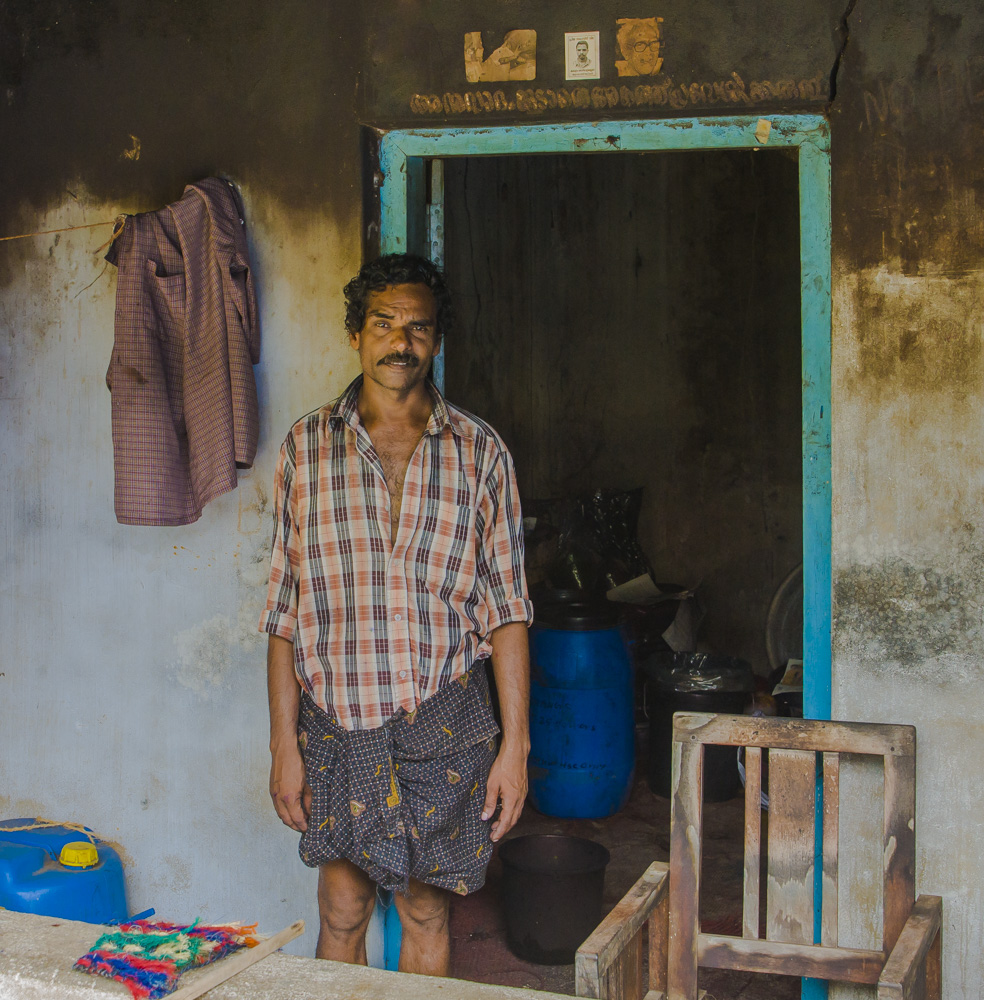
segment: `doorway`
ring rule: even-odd
[[[481,327],[502,339],[486,347],[484,363],[500,367],[499,387],[508,385],[502,420],[479,398],[489,378],[474,378],[468,385],[468,368],[483,363],[473,355],[451,357],[437,374],[452,371],[455,382],[450,397],[469,408],[468,394],[477,394],[473,405],[505,434],[516,453],[521,477],[535,491],[586,482],[585,475],[628,475],[625,456],[632,452],[598,446],[599,435],[586,447],[573,433],[561,438],[568,442],[568,458],[547,464],[537,457],[551,433],[523,434],[539,422],[561,421],[568,430],[580,426],[572,420],[583,401],[577,379],[588,385],[585,374],[641,381],[618,415],[634,444],[663,455],[668,477],[685,466],[687,477],[699,472],[703,457],[721,452],[706,436],[709,428],[735,433],[743,422],[734,418],[748,402],[748,379],[740,378],[753,354],[760,361],[751,402],[753,434],[729,453],[737,463],[738,476],[724,467],[717,470],[719,482],[732,478],[741,490],[741,448],[757,447],[769,432],[769,420],[782,422],[769,436],[779,442],[778,451],[800,457],[799,496],[795,505],[802,533],[804,714],[816,718],[830,717],[830,243],[828,124],[816,115],[387,133],[380,142],[381,250],[424,252],[443,264],[445,179],[454,192],[455,209],[469,205],[464,191],[470,173],[482,200],[504,200],[506,220],[519,226],[545,212],[563,212],[565,232],[582,227],[578,272],[586,265],[583,248],[600,225],[594,210],[605,192],[637,192],[603,225],[616,230],[647,224],[631,206],[662,195],[664,205],[696,177],[717,177],[726,188],[729,176],[764,179],[777,196],[753,213],[753,246],[773,222],[781,201],[794,213],[795,250],[786,253],[786,282],[799,282],[799,342],[794,357],[755,333],[765,315],[773,332],[790,325],[774,309],[789,310],[790,294],[775,299],[775,287],[759,280],[758,289],[730,273],[725,282],[708,281],[697,299],[679,294],[679,279],[693,279],[680,264],[678,240],[608,240],[609,252],[631,244],[634,257],[617,265],[630,273],[622,288],[643,283],[644,293],[592,299],[592,288],[605,287],[604,249],[598,255],[590,278],[570,284],[592,307],[604,307],[620,318],[607,331],[608,338],[631,333],[632,354],[611,350],[604,336],[580,336],[576,348],[565,350],[562,323],[553,325],[554,336],[509,339],[509,324],[497,323]],[[670,336],[674,323],[691,324],[689,341],[677,337],[667,357],[690,371],[669,398],[680,404],[675,412],[662,394],[650,390],[656,383],[652,363],[658,352],[646,349],[646,339]],[[686,462],[687,440],[660,440],[660,429],[699,403],[700,371],[717,372],[705,402],[712,418],[689,423],[686,436],[695,461]],[[517,266],[515,259],[496,276],[501,287],[505,272],[514,282],[530,281],[525,294],[518,287],[507,300],[542,303],[549,265],[537,264],[541,274]],[[709,335],[700,313],[720,312],[731,303],[726,319],[740,331],[740,336]],[[532,365],[522,355],[571,360],[579,354],[581,375],[572,379],[556,366]],[[513,199],[524,169],[538,174],[536,206]],[[763,400],[770,368],[781,374],[785,393]],[[544,178],[574,184],[573,198],[559,196],[557,184]],[[698,523],[683,528],[710,551]],[[741,576],[741,557],[731,563],[729,587]],[[562,164],[592,160],[588,169],[568,170]],[[705,292],[724,287],[724,298],[717,304]],[[646,531],[659,532],[656,516],[642,522]],[[790,504],[772,520],[786,524],[790,517]],[[554,397],[528,379],[546,379]],[[708,268],[717,258],[705,250],[700,261]],[[472,293],[481,296],[484,284],[472,279]],[[760,505],[766,525],[770,516],[766,497]],[[714,230],[716,213],[711,209],[704,220]],[[633,356],[650,357],[650,364],[634,364]],[[773,485],[789,475],[788,462]],[[691,292],[700,292],[700,280],[691,280]],[[577,454],[594,456],[591,461],[578,463]],[[522,243],[519,233],[499,232]],[[620,404],[630,397],[615,389]],[[685,496],[679,515],[688,514]]]

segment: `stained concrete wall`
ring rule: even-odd
[[[918,886],[946,897],[946,996],[976,997],[984,972],[980,889],[984,851],[975,751],[983,736],[980,641],[984,584],[981,572],[981,317],[984,234],[979,207],[984,17],[969,0],[823,3],[668,1],[660,10],[623,8],[608,0],[490,6],[438,0],[377,6],[369,26],[336,4],[180,3],[156,7],[47,1],[4,5],[1,39],[2,235],[89,222],[174,201],[185,182],[222,170],[243,184],[266,325],[260,379],[264,418],[260,455],[238,492],[210,505],[198,526],[170,531],[122,528],[112,521],[108,398],[101,380],[111,341],[112,277],[90,253],[104,230],[1,246],[3,526],[9,572],[0,588],[6,653],[0,666],[0,810],[85,821],[125,845],[134,902],[177,918],[259,917],[267,928],[310,913],[310,879],[265,800],[266,762],[261,652],[250,627],[262,593],[265,501],[276,444],[290,420],[342,386],[353,361],[337,343],[338,287],[357,262],[359,184],[354,113],[382,127],[830,109],[833,153],[834,711],[839,717],[915,723],[919,729]],[[663,16],[666,80],[626,96],[613,74],[563,109],[559,32],[599,28],[611,34],[617,16]],[[497,38],[514,27],[535,27],[545,42],[536,88],[510,84],[502,111],[464,100],[461,33],[480,29]],[[870,860],[857,863],[859,900],[869,894]]]
[[[241,186],[261,312],[262,360],[256,369],[261,407],[260,446],[253,469],[241,473],[239,488],[208,505],[197,524],[173,528],[121,526],[114,521],[110,396],[103,381],[112,346],[116,273],[94,250],[110,236],[108,226],[0,243],[0,507],[6,572],[0,602],[0,814],[85,823],[122,848],[132,911],[155,907],[162,918],[257,921],[268,932],[305,917],[310,931],[289,947],[313,955],[316,920],[313,873],[296,857],[296,835],[281,824],[269,801],[264,639],[255,628],[264,597],[272,526],[270,501],[276,450],[293,420],[338,393],[358,368],[341,330],[341,285],[359,265],[359,142],[352,111],[356,81],[350,57],[360,35],[342,15],[315,3],[177,5],[115,11],[48,2],[21,13],[8,6],[4,29],[2,235],[77,226],[160,207],[180,197],[184,184],[218,172]]]
[[[984,547],[980,538],[984,465],[982,329],[984,243],[979,178],[984,110],[981,50],[984,16],[972,5],[895,3],[869,6],[862,1],[854,8],[833,111],[834,295],[833,299],[834,713],[841,718],[911,722],[918,730],[917,819],[917,888],[944,896],[944,996],[978,997],[984,969],[984,897],[984,812],[976,759],[984,737],[984,673],[981,656]],[[876,880],[862,873],[843,912],[855,932],[865,903],[877,895]]]

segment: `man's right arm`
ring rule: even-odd
[[[297,725],[300,702],[300,687],[294,670],[293,642],[271,633],[268,642],[267,668],[270,717],[270,747],[272,759],[270,778],[270,793],[276,810],[282,821],[292,829],[302,832],[306,830],[310,806],[310,790],[306,782],[304,766],[297,738]]]

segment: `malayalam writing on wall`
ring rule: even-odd
[[[722,79],[680,81],[664,71],[662,17],[618,18],[612,31],[565,32],[564,66],[540,66],[550,72],[565,69],[565,87],[507,87],[449,90],[442,93],[413,93],[408,102],[414,115],[442,115],[516,112],[534,114],[555,110],[598,110],[663,107],[674,109],[720,105],[748,106],[779,101],[820,102],[828,97],[829,81],[825,71],[808,78],[784,78],[776,80],[746,80],[735,70]],[[464,34],[464,78],[467,84],[529,82],[537,80],[537,32],[530,28],[510,30],[488,55],[482,31],[471,31]],[[601,79],[605,61],[619,79],[618,85],[589,85],[581,81]]]

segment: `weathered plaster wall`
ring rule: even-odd
[[[984,737],[984,677],[980,634],[984,617],[984,545],[980,536],[984,471],[982,328],[984,309],[984,226],[979,202],[984,100],[981,53],[984,20],[978,8],[960,3],[868,5],[862,0],[854,8],[833,110],[834,281],[833,415],[834,549],[834,713],[841,718],[904,721],[918,726],[917,888],[945,896],[945,996],[978,997],[982,975],[984,816],[975,760]],[[874,883],[861,877],[854,903],[869,899]],[[864,909],[854,904],[845,913],[855,920]]]
[[[823,109],[829,99],[833,138],[835,715],[915,723],[920,730],[918,887],[945,895],[947,997],[975,997],[984,974],[981,893],[984,847],[976,763],[984,712],[978,633],[982,616],[980,328],[984,232],[978,203],[984,99],[984,17],[969,0],[718,4],[670,0],[657,11],[596,0],[566,5],[526,2],[497,6],[419,0],[389,5],[366,28],[338,4],[178,3],[154,7],[46,0],[3,7],[0,114],[3,143],[2,234],[84,223],[166,204],[191,180],[221,170],[243,184],[261,290],[265,356],[258,370],[265,419],[258,463],[237,492],[210,505],[198,526],[170,531],[122,528],[112,520],[108,396],[101,381],[111,339],[113,277],[91,253],[105,230],[0,246],[4,551],[11,569],[0,586],[0,617],[7,651],[0,669],[0,812],[37,812],[87,822],[125,846],[134,902],[177,917],[257,917],[268,927],[312,912],[309,875],[293,857],[293,840],[268,807],[261,653],[251,625],[262,591],[265,513],[275,448],[289,421],[339,388],[353,367],[337,338],[337,288],[357,262],[359,185],[353,112],[380,126]],[[612,72],[563,109],[559,33],[613,27],[616,16],[663,16],[667,85],[625,95]],[[492,38],[527,25],[540,31],[543,63],[536,87],[506,87],[507,108],[496,113],[465,100],[460,58],[463,31],[481,29]],[[356,96],[355,70],[364,41],[363,78]],[[826,87],[844,43],[835,90]]]
[[[6,649],[0,667],[0,817],[34,815],[85,823],[123,849],[133,911],[153,906],[166,919],[257,920],[270,932],[303,915],[311,929],[291,949],[313,955],[316,916],[313,875],[296,857],[296,835],[281,825],[269,802],[264,650],[256,625],[264,594],[272,523],[269,504],[276,453],[290,422],[338,392],[358,366],[341,333],[341,285],[359,265],[358,133],[353,116],[357,38],[353,17],[316,2],[280,5],[181,3],[149,8],[64,4],[7,5],[4,24],[3,177],[0,235],[61,228],[163,206],[179,197],[184,184],[215,172],[231,177],[242,188],[261,313],[263,355],[257,370],[262,423],[256,466],[241,475],[239,488],[208,505],[199,523],[179,528],[124,527],[114,521],[110,397],[103,380],[112,345],[116,272],[92,251],[110,236],[105,227],[0,243],[0,521],[7,572],[0,588],[0,624]]]

